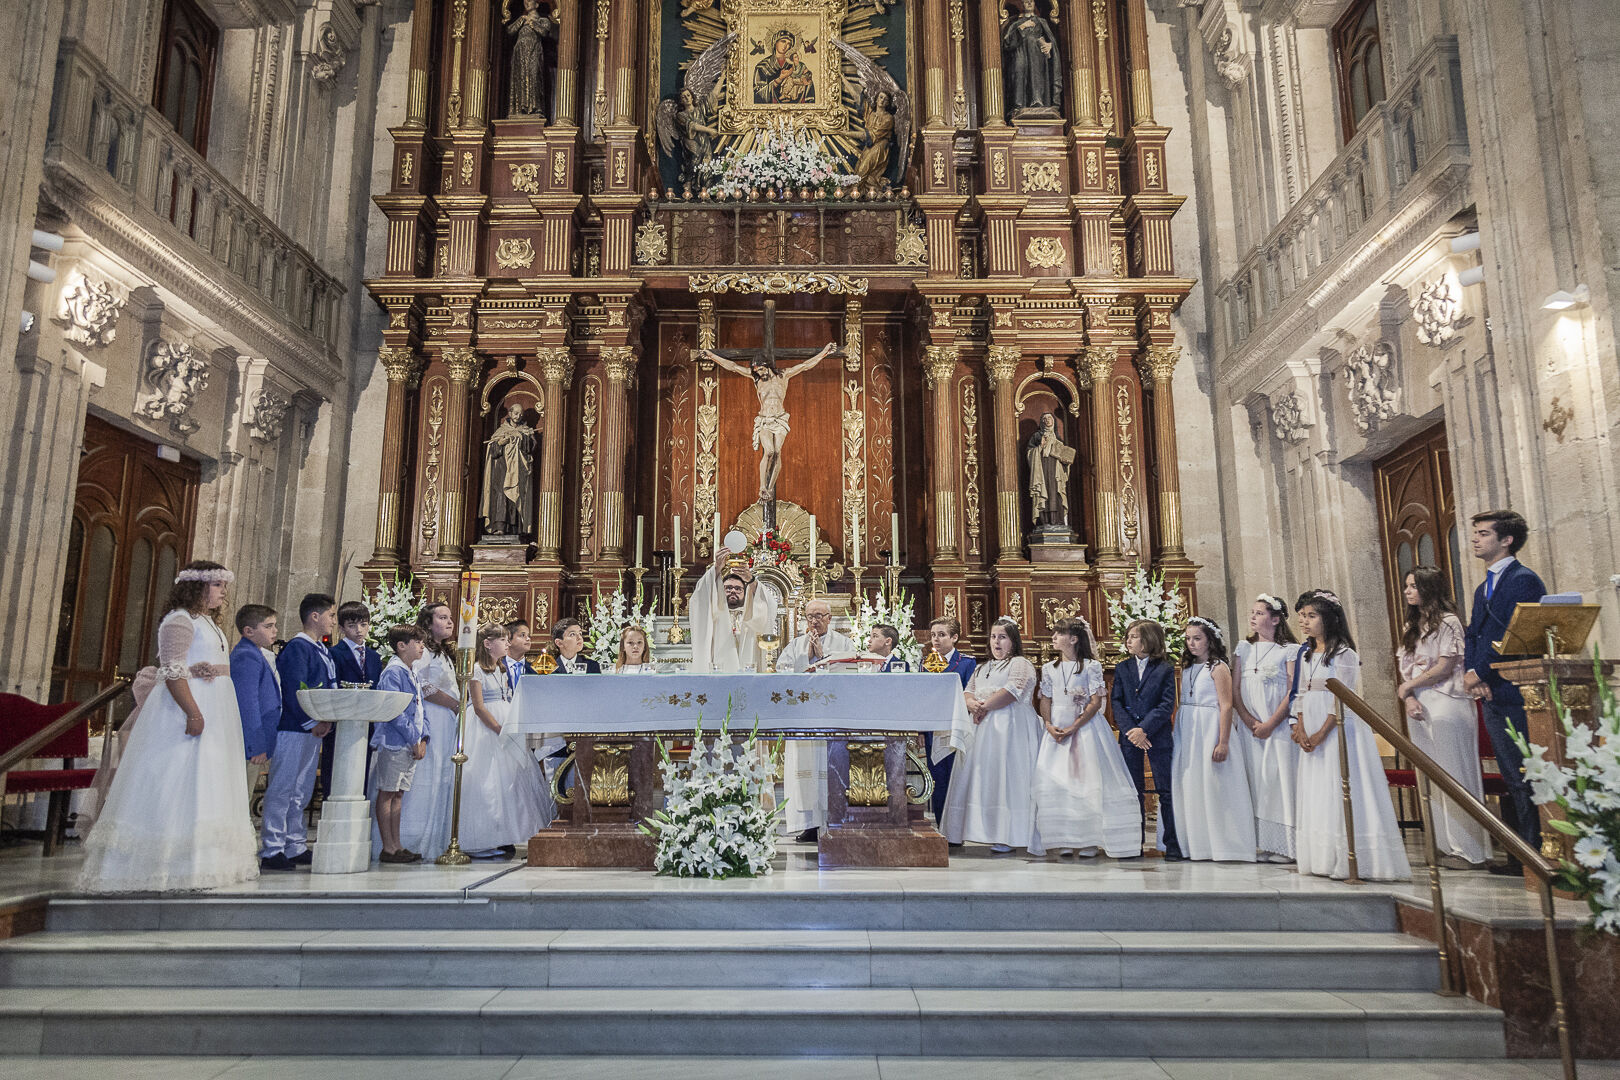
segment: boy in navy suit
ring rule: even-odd
[[[235,622],[241,638],[230,654],[229,662],[243,730],[247,787],[250,800],[268,766],[276,742],[281,712],[281,691],[275,667],[275,654],[269,650],[278,635],[277,616],[273,608],[249,603],[237,610]]]
[[[565,618],[555,624],[552,631],[553,643],[557,664],[553,674],[574,674],[578,673],[601,674],[600,664],[583,652],[585,641],[582,625],[577,619]]]
[[[524,675],[534,675],[538,673],[526,658],[532,641],[530,625],[524,620],[516,619],[504,624],[509,639],[508,652],[505,665],[509,686],[515,691],[519,679]]]
[[[337,680],[335,663],[321,640],[332,634],[336,623],[334,598],[313,592],[302,599],[298,610],[303,630],[282,649],[277,661],[282,697],[282,713],[264,801],[261,835],[261,870],[290,870],[313,861],[307,845],[304,811],[312,797],[321,744],[332,727],[307,715],[296,698],[299,689],[335,688]]]
[[[1471,541],[1473,554],[1487,566],[1486,580],[1475,590],[1465,641],[1465,689],[1483,701],[1484,721],[1508,795],[1501,802],[1503,820],[1533,847],[1540,848],[1540,819],[1523,772],[1523,756],[1509,734],[1510,726],[1528,739],[1528,728],[1521,691],[1491,667],[1502,658],[1492,644],[1501,639],[1518,603],[1536,603],[1547,593],[1541,578],[1515,558],[1528,536],[1527,522],[1512,510],[1492,510],[1472,517]],[[1490,872],[1517,876],[1522,870],[1515,859],[1505,865],[1493,866]]]
[[[1127,656],[1115,669],[1112,691],[1113,720],[1118,731],[1120,749],[1144,806],[1144,823],[1146,811],[1145,757],[1154,778],[1167,861],[1183,859],[1175,830],[1171,783],[1173,750],[1172,719],[1175,701],[1174,671],[1166,660],[1163,628],[1151,620],[1138,620],[1128,628],[1126,639]]]
[[[976,669],[976,659],[956,649],[960,634],[960,622],[952,616],[933,619],[929,627],[931,646],[946,661],[944,671],[958,675],[965,691]],[[924,732],[925,754],[933,780],[932,807],[936,823],[941,823],[948,788],[955,760],[955,754],[947,755],[942,761],[934,762],[932,756],[933,732]]]
[[[337,608],[337,622],[341,638],[329,648],[336,666],[338,682],[363,683],[375,689],[384,665],[379,653],[367,643],[369,632],[369,608],[359,601],[348,601]]]

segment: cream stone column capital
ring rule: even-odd
[[[559,384],[566,389],[571,387],[575,364],[570,349],[566,346],[545,347],[538,351],[537,356],[545,382]]]
[[[633,382],[636,369],[636,351],[633,345],[603,346],[601,350],[604,375],[610,383],[625,384]]]
[[[384,346],[379,349],[379,364],[384,368],[389,383],[403,383],[408,388],[413,389],[419,385],[424,365],[421,358],[414,349],[407,346]]]
[[[925,348],[925,356],[923,365],[926,385],[930,390],[935,389],[942,383],[947,382],[954,373],[959,359],[959,346],[954,345],[930,345]]]
[[[1112,376],[1117,357],[1117,349],[1113,346],[1086,346],[1081,355],[1081,364],[1091,378],[1094,384],[1103,382]]]

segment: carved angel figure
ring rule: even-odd
[[[881,66],[841,39],[834,38],[833,43],[855,69],[862,103],[861,110],[866,131],[866,144],[857,159],[854,170],[864,185],[880,186],[885,182],[892,158],[891,147],[897,151],[902,173],[910,157],[913,118],[910,98]]]
[[[734,32],[721,37],[695,58],[687,68],[680,93],[659,103],[654,118],[660,152],[675,163],[682,184],[692,186],[701,184],[700,166],[712,157],[718,130],[712,122],[718,105],[718,80],[725,67],[729,49],[738,36]]]

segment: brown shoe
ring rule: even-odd
[[[379,855],[379,862],[386,864],[406,864],[414,861],[410,853],[402,849],[394,852],[384,851]]]

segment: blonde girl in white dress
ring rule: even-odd
[[[449,604],[435,603],[422,608],[415,624],[427,634],[427,648],[423,658],[412,667],[422,690],[428,728],[427,754],[417,765],[410,794],[403,804],[400,823],[400,841],[405,849],[431,861],[444,852],[449,843],[453,776],[452,756],[456,752],[458,740],[459,687],[455,671],[454,656],[455,619]],[[373,848],[380,851],[380,840],[376,840]]]
[[[1288,607],[1281,598],[1263,593],[1252,604],[1249,618],[1250,638],[1236,645],[1233,670],[1235,716],[1246,737],[1234,736],[1234,741],[1246,744],[1256,823],[1256,840],[1260,861],[1293,862],[1297,771],[1300,752],[1288,729],[1289,665],[1300,651],[1287,621]]]
[[[1302,596],[1296,605],[1301,634],[1306,640],[1290,672],[1293,695],[1291,718],[1292,736],[1303,750],[1299,761],[1296,824],[1296,860],[1300,872],[1341,879],[1348,875],[1348,849],[1342,805],[1339,737],[1346,738],[1359,877],[1370,880],[1404,880],[1410,878],[1410,868],[1373,731],[1345,708],[1325,684],[1336,678],[1352,691],[1358,690],[1360,664],[1342,607],[1332,592],[1315,590]]]
[[[1408,573],[1405,580],[1406,619],[1402,643],[1397,659],[1402,681],[1396,692],[1404,707],[1408,737],[1479,800],[1484,798],[1475,700],[1464,689],[1464,628],[1452,604],[1445,576],[1434,566],[1418,566]],[[1455,869],[1482,869],[1490,858],[1490,844],[1486,830],[1437,791],[1432,797],[1434,820],[1431,825],[1443,865]]]
[[[1036,830],[1028,849],[1033,856],[1057,846],[1060,855],[1095,856],[1100,850],[1115,858],[1137,857],[1141,851],[1142,822],[1140,801],[1117,747],[1117,737],[1101,710],[1107,694],[1089,624],[1083,619],[1062,619],[1053,628],[1052,644],[1059,657],[1043,666],[1036,706],[1044,725],[1035,766],[1034,794]]]
[[[473,678],[469,683],[468,713],[464,723],[464,750],[468,759],[464,765],[459,840],[464,851],[476,858],[510,858],[517,848],[553,819],[554,806],[543,784],[540,770],[509,726],[509,712],[513,692],[503,662],[510,638],[503,625],[491,624],[481,628]]]
[[[972,742],[954,770],[945,808],[945,834],[949,843],[988,843],[997,855],[1030,843],[1034,827],[1033,777],[1042,723],[1031,702],[1037,687],[1036,671],[1023,655],[1017,624],[1005,617],[994,621],[989,632],[991,660],[979,666],[964,695],[974,727]]]
[[[218,888],[258,877],[257,839],[251,822],[243,767],[244,746],[238,706],[230,675],[228,640],[216,621],[233,575],[219,563],[199,560],[190,563],[177,575],[157,637],[156,685],[124,726],[125,743],[99,814],[85,841],[86,857],[76,888],[93,893],[164,892]]]
[[[657,672],[645,631],[639,626],[630,625],[622,629],[616,662],[610,672],[614,674],[653,674]]]
[[[1172,760],[1172,782],[1176,804],[1176,831],[1183,856],[1191,860],[1255,862],[1256,854],[1254,814],[1245,757],[1232,752],[1234,691],[1223,633],[1215,621],[1196,615],[1186,624],[1180,693]]]

